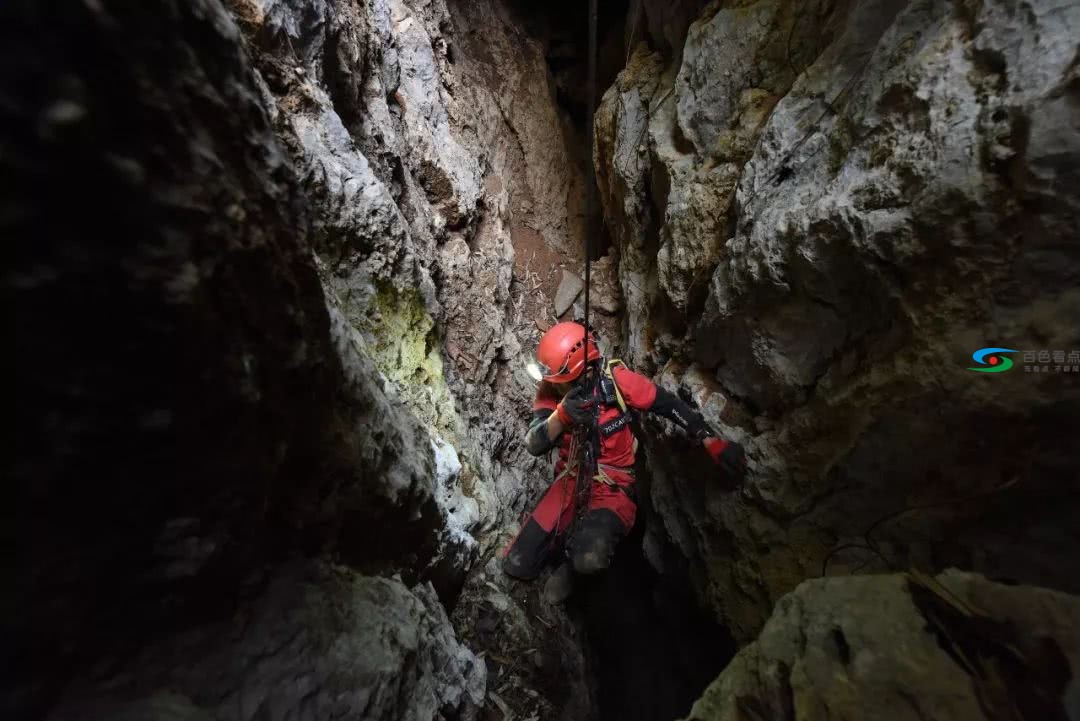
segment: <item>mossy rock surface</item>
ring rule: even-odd
[[[457,436],[458,420],[454,400],[445,379],[441,351],[434,320],[426,310],[422,296],[415,290],[399,290],[389,283],[378,281],[365,313],[354,315],[360,329],[370,341],[367,349],[379,369],[397,388],[403,400],[418,417],[435,427],[452,444]]]

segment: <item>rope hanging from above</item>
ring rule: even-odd
[[[596,205],[594,168],[592,148],[593,140],[593,113],[596,103],[596,62],[597,0],[590,0],[588,26],[588,70],[586,139],[587,155],[587,165],[585,211],[585,307],[584,311],[585,347],[585,360],[589,358],[589,347],[592,337],[589,315],[590,311],[591,265],[594,256],[595,242],[594,218]],[[578,464],[578,474],[576,490],[576,515],[580,514],[587,505],[594,474],[598,468],[600,442],[598,429],[600,412],[599,393],[600,373],[587,371],[586,381],[589,385],[589,394],[593,400],[592,406],[593,420],[589,427],[580,429],[584,436],[580,448],[581,458]]]
[[[590,318],[591,264],[595,251],[595,235],[594,220],[596,203],[595,190],[595,172],[593,156],[594,118],[594,111],[596,104],[596,72],[597,0],[589,0],[588,19],[588,64],[586,130],[587,164],[585,210],[585,275],[584,324],[586,332],[586,359],[588,355],[588,345],[591,331]]]

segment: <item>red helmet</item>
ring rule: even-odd
[[[588,358],[585,354],[585,330],[583,325],[576,322],[561,322],[550,328],[543,336],[538,345],[536,356],[544,380],[554,383],[565,383],[580,377],[587,363],[600,359],[601,355],[594,336],[590,332],[588,340]]]

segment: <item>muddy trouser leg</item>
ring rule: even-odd
[[[573,522],[574,489],[576,485],[576,480],[571,473],[555,481],[545,493],[505,553],[503,560],[503,570],[510,576],[524,580],[532,580],[538,575],[552,554],[560,545],[563,536]]]
[[[594,573],[607,569],[611,563],[617,544],[632,529],[636,513],[636,505],[631,497],[632,485],[627,484],[614,487],[594,481],[588,509],[576,525],[568,544],[569,555],[575,571],[580,574]]]

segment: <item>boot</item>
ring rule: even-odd
[[[563,603],[573,592],[573,570],[570,562],[564,562],[552,573],[545,583],[544,590],[544,597],[547,602],[554,605]]]

